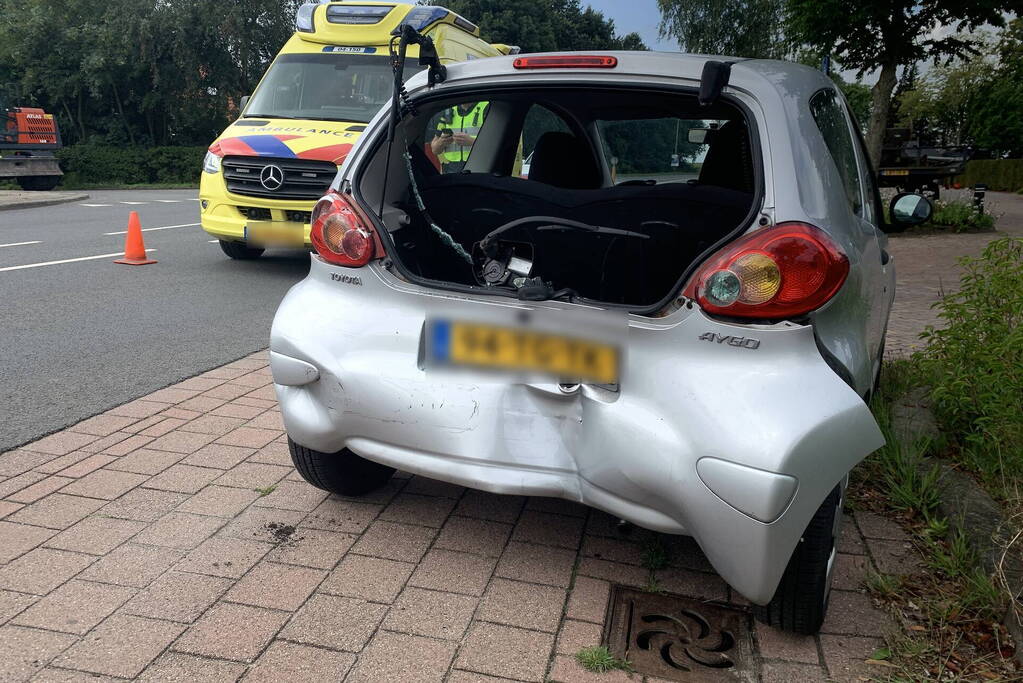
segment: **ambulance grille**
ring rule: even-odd
[[[317,200],[326,193],[337,172],[337,166],[331,162],[301,159],[283,159],[264,157],[227,156],[223,159],[222,167],[228,191],[236,195],[295,200]],[[282,171],[283,181],[276,189],[270,189],[261,180],[264,169],[269,166],[276,166]],[[275,185],[271,181],[270,188]]]

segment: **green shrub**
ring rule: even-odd
[[[946,296],[936,305],[946,326],[943,330],[930,327],[921,335],[927,346],[915,355],[925,379],[931,387],[931,397],[937,416],[948,434],[958,440],[957,458],[980,474],[1001,495],[1015,491],[1023,473],[1023,324],[1023,240],[1016,237],[991,241],[980,258],[964,258],[961,262],[964,268],[959,290]]]
[[[70,182],[77,184],[106,184],[185,183],[194,184],[198,182],[200,167],[206,147],[171,147],[137,148],[82,144],[61,149],[58,153],[62,169]]]
[[[989,213],[980,213],[973,207],[972,203],[959,201],[948,201],[936,200],[934,204],[934,212],[927,225],[939,226],[949,228],[956,232],[987,231],[993,230],[995,225],[995,218]]]
[[[964,174],[954,177],[954,182],[959,183],[964,187],[971,188],[978,183],[986,184],[990,190],[1015,192],[1023,189],[1023,159],[995,159],[993,160],[976,160],[967,162]]]

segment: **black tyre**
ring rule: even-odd
[[[264,252],[264,248],[258,248],[248,247],[245,243],[232,241],[219,240],[220,247],[224,253],[233,259],[247,260],[258,258]]]
[[[25,191],[50,191],[57,187],[61,179],[61,176],[25,176],[17,178],[18,185]]]
[[[324,453],[303,447],[297,444],[289,438],[289,448],[294,465],[301,476],[312,485],[330,492],[347,496],[361,496],[384,486],[394,473],[395,469],[363,458],[346,449],[336,453]]]
[[[831,575],[837,530],[839,526],[843,486],[839,485],[826,498],[813,517],[793,553],[774,596],[766,606],[754,605],[754,616],[760,622],[788,631],[805,635],[816,634],[822,626],[827,609],[830,591]]]

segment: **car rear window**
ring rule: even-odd
[[[862,214],[862,195],[859,179],[855,148],[849,123],[833,90],[822,90],[811,98],[809,104],[811,113],[821,133],[839,172],[850,207],[858,215]]]

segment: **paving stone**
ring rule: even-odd
[[[632,541],[616,538],[587,535],[583,540],[581,552],[583,556],[615,562],[629,564],[642,565],[644,555],[644,546]]]
[[[151,450],[161,450],[187,454],[193,453],[214,440],[217,435],[179,430],[174,431],[164,434],[147,445]]]
[[[65,458],[78,454],[93,453],[103,452],[107,449],[119,444],[132,436],[130,432],[118,431],[83,446],[77,451],[62,457]]]
[[[247,459],[252,462],[289,467],[293,466],[293,462],[287,444],[274,441],[259,449],[251,456]]]
[[[475,555],[438,549],[432,549],[423,559],[409,581],[410,585],[437,590],[455,592],[468,595],[478,596],[482,595],[490,579],[496,563],[494,559]]]
[[[221,436],[231,431],[244,423],[243,419],[223,416],[209,415],[203,415],[181,427],[181,431],[195,432],[207,434],[217,437]]]
[[[54,455],[46,453],[35,452],[22,449],[4,452],[0,458],[0,476],[13,477],[24,473],[40,466],[54,459]]]
[[[761,654],[764,658],[777,659],[819,665],[820,661],[815,638],[811,636],[799,635],[761,624],[756,623],[756,635]]]
[[[525,497],[501,495],[477,490],[468,490],[456,506],[455,514],[505,523],[512,523],[516,521],[521,513],[525,501]]]
[[[98,626],[86,637],[71,647],[54,661],[55,665],[79,670],[128,678],[136,677],[151,662],[183,631],[183,626],[169,622],[152,620],[128,615],[115,614]]]
[[[355,599],[317,594],[307,601],[281,633],[282,638],[344,651],[359,652],[376,630],[388,607]]]
[[[602,638],[603,630],[600,625],[588,622],[566,619],[559,632],[556,644],[556,653],[564,655],[573,656],[581,649],[600,646]]]
[[[260,388],[272,384],[272,379],[269,377],[259,373],[252,372],[242,375],[232,380],[233,383],[254,388]]]
[[[119,680],[124,680],[96,674],[52,667],[47,667],[42,670],[31,679],[32,683],[118,683]]]
[[[903,541],[908,541],[908,537],[897,523],[877,514],[869,512],[857,512],[855,516],[856,522],[864,538]]]
[[[821,666],[783,662],[765,662],[762,666],[762,683],[823,683],[828,680]]]
[[[577,575],[569,595],[566,614],[568,618],[603,624],[607,611],[610,589],[610,584],[605,581]]]
[[[176,570],[238,579],[243,575],[274,547],[269,544],[231,538],[213,537],[204,542],[186,556],[175,568]]]
[[[36,548],[0,568],[0,588],[40,595],[46,594],[80,572],[95,561],[94,557],[76,553],[45,548]]]
[[[146,488],[190,494],[196,493],[223,473],[219,470],[180,464],[176,464],[149,480],[146,484]]]
[[[145,527],[144,523],[128,520],[95,516],[84,519],[46,542],[46,547],[103,556],[129,539]]]
[[[339,534],[304,528],[299,528],[289,539],[270,552],[267,559],[289,564],[299,565],[328,570],[334,568],[356,540],[357,536],[346,534]]]
[[[165,417],[161,414],[150,419],[156,423],[138,431],[139,434],[152,437],[163,437],[186,423],[186,420],[177,418]],[[150,445],[155,444],[158,439],[154,438]],[[142,422],[131,428],[136,429]],[[182,452],[177,449],[163,449],[166,450],[175,450]]]
[[[279,436],[282,432],[278,430],[261,429],[249,427],[238,427],[225,435],[217,439],[217,443],[258,449],[265,446]]]
[[[322,584],[319,589],[322,593],[359,598],[373,602],[390,603],[394,601],[408,580],[415,568],[414,564],[358,555],[348,554]]]
[[[247,420],[255,417],[263,412],[265,408],[257,406],[247,405],[235,402],[226,403],[221,400],[223,404],[210,412],[213,415],[242,418]]]
[[[0,501],[0,519],[7,517],[23,507],[25,505],[10,502]]]
[[[220,399],[203,395],[199,395],[176,404],[178,407],[203,413],[205,413],[216,410],[218,407],[226,403],[226,399]]]
[[[584,520],[578,517],[552,514],[527,509],[522,514],[512,534],[512,540],[574,549],[578,547],[582,535]]]
[[[98,436],[67,431],[60,431],[32,443],[27,444],[21,449],[57,456],[64,455],[98,439]]]
[[[183,556],[180,551],[174,549],[133,544],[129,542],[117,548],[99,560],[78,578],[139,588],[144,588]]]
[[[184,420],[186,421],[186,425],[191,421],[201,416],[199,411],[185,409],[175,406],[162,411],[159,415],[165,417],[171,417]]]
[[[674,536],[659,534],[651,534],[651,538],[666,545],[668,552],[669,565],[674,567],[709,573],[714,573],[714,569],[694,538],[683,536]],[[635,531],[641,532],[646,530],[635,530],[631,536],[636,537]]]
[[[251,391],[251,387],[249,387],[228,382],[219,386],[206,391],[201,394],[203,396],[231,401]]]
[[[240,513],[259,497],[258,493],[250,490],[210,485],[178,506],[177,510],[181,512],[230,518],[234,517]]]
[[[153,437],[150,437],[136,434],[103,449],[102,452],[109,455],[118,456],[126,455],[136,450],[145,446],[153,441]]]
[[[314,510],[327,497],[328,493],[303,482],[279,481],[273,491],[267,495],[259,497],[255,504],[261,507],[267,507],[308,512]]]
[[[267,429],[281,432],[285,432],[285,426],[280,412],[275,410],[269,410],[245,423],[245,426],[262,429]]]
[[[280,612],[242,605],[219,603],[212,608],[181,636],[173,646],[174,650],[194,654],[247,662],[253,661],[263,650],[287,621],[288,615]]]
[[[59,483],[58,489],[73,480],[66,478],[49,478],[43,473],[29,471],[0,482],[0,497],[6,498],[12,502],[29,503],[39,499],[40,495],[36,495],[39,491],[38,486],[43,483],[43,489],[50,489],[44,495],[53,492],[52,483],[46,483],[47,478]],[[26,489],[31,490],[27,496],[18,494],[26,491]]]
[[[65,493],[76,493],[76,491],[68,491],[62,490],[69,484],[76,480],[57,476],[51,476],[23,489],[12,495],[8,496],[8,500],[14,502],[28,504],[35,502],[59,490]]]
[[[38,600],[38,596],[31,595],[10,591],[0,590],[0,626],[1,626]]]
[[[313,592],[326,576],[327,571],[263,561],[251,569],[225,596],[223,600],[273,609],[292,611],[297,610]]]
[[[13,622],[18,625],[83,635],[106,618],[129,599],[135,591],[131,588],[76,580],[72,579],[43,598],[19,615]]]
[[[3,654],[0,658],[0,680],[9,682],[26,681],[35,673],[76,640],[74,636],[8,625],[0,628],[0,650]]]
[[[412,476],[402,491],[403,493],[445,497],[457,500],[465,493],[466,488],[462,486],[421,476]]]
[[[410,587],[405,589],[393,605],[381,627],[386,630],[445,639],[457,640],[461,638],[473,617],[473,613],[479,602],[478,598],[446,592],[441,592]]]
[[[56,533],[52,530],[28,525],[0,521],[0,564],[6,563],[42,544]]]
[[[145,522],[155,522],[187,499],[184,494],[146,489],[135,489],[101,508],[100,514],[118,518],[128,519]]]
[[[290,468],[244,462],[223,473],[216,480],[217,485],[230,486],[249,489],[266,488],[276,484],[290,472]]]
[[[173,385],[173,388],[189,390],[205,391],[222,384],[227,380],[209,377],[195,376],[182,381],[177,384]]]
[[[272,384],[257,389],[248,393],[242,398],[257,399],[269,401],[276,401],[276,392]]]
[[[440,528],[457,502],[448,498],[407,494],[403,492],[394,498],[380,514],[380,519],[407,524],[414,524]]]
[[[504,552],[496,568],[495,575],[505,578],[565,587],[569,585],[577,554],[571,550],[514,542],[510,542]]]
[[[78,496],[70,496],[59,493],[54,493],[30,505],[25,506],[7,518],[8,521],[18,521],[39,527],[45,527],[49,529],[67,529],[102,507],[104,501]]]
[[[715,600],[724,602],[728,600],[728,586],[718,575],[692,571],[684,569],[670,568],[656,571],[655,576],[662,589],[670,593],[706,600]]]
[[[116,460],[116,456],[98,453],[90,456],[58,472],[59,476],[77,478],[82,477],[111,463]]]
[[[273,508],[263,508],[250,506],[241,513],[224,528],[220,535],[244,539],[256,540],[276,544],[289,539],[298,529],[298,525],[303,519],[304,513]]]
[[[453,516],[448,519],[435,542],[434,547],[444,549],[479,554],[491,557],[499,557],[504,549],[512,529],[511,525],[479,519],[464,517]]]
[[[224,594],[233,583],[228,579],[183,572],[169,571],[161,576],[128,602],[121,611],[128,614],[172,621],[189,623],[194,621]]]
[[[843,520],[841,525],[839,538],[837,544],[838,551],[842,553],[860,554],[861,555],[866,554],[866,547],[854,521],[850,517],[846,516]]]
[[[125,472],[121,472],[109,470],[97,470],[66,486],[62,491],[63,493],[107,500],[112,500],[119,497],[147,480],[149,476]]]
[[[417,562],[422,558],[437,532],[433,529],[378,520],[372,523],[352,548],[356,553],[408,562]]]
[[[526,681],[543,681],[548,659],[554,644],[554,635],[493,624],[478,622],[473,625],[460,650],[454,666],[462,669]]]
[[[356,660],[355,655],[328,651],[320,648],[279,641],[275,641],[270,646],[251,667],[246,678],[246,683],[278,683],[284,681],[288,683],[319,683],[323,681],[341,681]]]
[[[185,456],[180,453],[154,450],[146,448],[140,448],[107,465],[105,469],[152,475],[158,474],[182,460]]]
[[[225,470],[229,470],[245,460],[254,453],[255,449],[212,443],[204,446],[187,457],[182,463],[185,464]]]
[[[599,674],[591,672],[580,666],[573,656],[557,656],[549,678],[550,682],[563,683],[636,683],[636,679],[624,671],[618,670]],[[646,680],[652,682],[656,680],[648,676]]]
[[[235,683],[246,670],[245,665],[240,663],[215,660],[174,652],[167,652],[144,671],[138,680],[141,683],[183,683],[187,682],[216,683]]]
[[[557,631],[561,618],[567,592],[561,588],[531,584],[497,578],[491,582],[483,599],[478,617],[481,620],[552,633]]]
[[[576,502],[560,498],[542,497],[529,497],[526,502],[526,509],[558,514],[580,517],[585,519],[590,512],[590,508],[586,506]]]
[[[887,623],[884,614],[873,606],[872,602],[867,595],[859,592],[840,590],[831,590],[829,608],[820,633],[832,634],[874,636],[882,633]]]
[[[362,533],[377,516],[382,509],[381,505],[343,500],[335,496],[330,496],[301,522],[301,526],[343,533]]]
[[[864,583],[869,567],[869,559],[864,555],[855,555],[844,553],[837,553],[836,556],[832,584],[834,588],[846,590],[860,590],[864,588]]]
[[[199,394],[199,390],[194,390],[172,387],[168,387],[152,393],[146,396],[146,400],[175,404]]]
[[[101,414],[87,419],[69,428],[70,431],[102,437],[115,433],[132,424],[138,421],[136,418],[107,414]]]
[[[595,578],[603,579],[611,582],[634,587],[642,587],[646,585],[649,579],[649,573],[647,569],[634,565],[607,561],[585,556],[579,563],[578,574]]]
[[[821,635],[821,647],[826,665],[832,679],[839,682],[864,680],[883,673],[884,669],[868,662],[873,652],[884,644],[880,638],[868,637],[836,636]]]
[[[152,524],[138,535],[135,540],[139,543],[183,549],[191,549],[196,547],[220,528],[224,523],[223,519],[202,515],[197,515],[179,512],[170,512],[158,521]]]
[[[456,644],[417,636],[380,632],[360,657],[355,667],[345,681],[351,683],[386,681],[401,681],[405,683],[427,683],[442,680],[455,654]]]
[[[243,374],[246,374],[247,370],[242,368],[234,367],[229,365],[212,369],[198,376],[203,377],[210,377],[228,380],[233,379]]]
[[[487,676],[482,674],[454,669],[452,669],[446,681],[449,683],[505,683],[511,679]]]
[[[98,441],[81,449],[62,456],[53,458],[45,462],[35,467],[31,474],[37,475],[40,474],[53,474],[69,467],[90,457],[98,451],[86,450],[99,443]]]
[[[922,569],[921,557],[909,541],[899,541],[872,539],[867,538],[866,542],[879,572],[883,574],[904,575],[911,575],[919,573]]]

